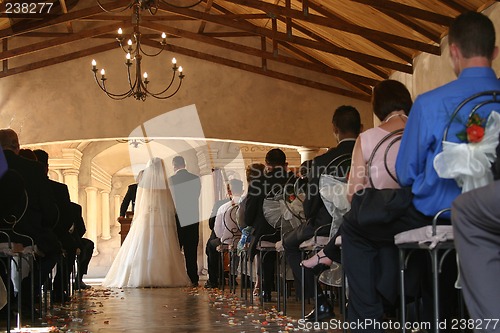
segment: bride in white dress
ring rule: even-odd
[[[183,287],[191,284],[185,269],[184,258],[180,250],[176,227],[175,209],[168,183],[163,160],[155,157],[148,164],[138,185],[134,215],[130,230],[102,284],[106,287]]]

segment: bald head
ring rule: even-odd
[[[0,145],[3,149],[4,150],[10,150],[17,154],[19,153],[19,142],[17,133],[14,130],[10,129],[0,129]]]

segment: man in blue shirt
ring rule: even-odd
[[[461,191],[453,179],[440,179],[433,167],[434,156],[442,150],[442,139],[452,113],[463,100],[477,93],[492,90],[500,90],[500,83],[491,67],[492,62],[498,52],[495,46],[495,31],[492,22],[485,16],[479,13],[469,12],[459,16],[451,25],[448,39],[451,59],[454,71],[458,79],[443,86],[419,96],[414,103],[407,122],[396,162],[396,171],[401,186],[411,187],[414,196],[412,205],[396,221],[383,221],[379,224],[363,226],[356,221],[345,219],[341,228],[344,267],[350,287],[348,319],[352,322],[379,322],[383,320],[385,302],[391,301],[381,294],[382,288],[392,287],[394,295],[397,291],[397,251],[392,260],[385,260],[383,269],[373,264],[381,253],[381,249],[386,249],[394,243],[394,235],[401,232],[430,224],[434,214],[444,208],[448,208]],[[448,140],[458,142],[456,134],[463,130],[472,106],[466,106],[459,113],[457,122],[453,122],[449,129]],[[380,326],[371,324],[354,328],[352,332],[364,331],[381,332]],[[485,118],[493,108],[498,109],[498,104],[492,104],[488,108],[480,110],[479,115]]]

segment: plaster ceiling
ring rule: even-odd
[[[454,17],[467,10],[482,11],[496,1],[490,0],[405,0],[390,1],[370,0],[265,0],[261,1],[239,0],[164,0],[155,16],[144,12],[141,24],[144,45],[160,48],[159,33],[166,32],[168,36],[167,50],[176,53],[334,93],[366,101],[370,99],[372,86],[395,71],[413,73],[413,58],[421,53],[440,54],[440,43]],[[2,44],[0,60],[4,60],[0,78],[17,74],[102,52],[116,48],[116,30],[118,25],[129,32],[132,28],[130,8],[123,11],[131,0],[106,1],[102,6],[115,13],[104,12],[94,0],[57,0],[50,11],[41,15],[1,15],[0,20],[0,37]],[[8,1],[3,0],[2,10]],[[188,9],[180,6],[194,5]]]

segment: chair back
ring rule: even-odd
[[[28,197],[23,178],[16,170],[9,169],[0,180],[0,228],[12,228],[17,222],[21,220],[27,211],[28,203]]]
[[[293,188],[295,177],[293,174],[285,183],[285,185],[275,184],[266,195],[263,202],[263,212],[266,220],[273,228],[281,231],[281,235],[297,227],[301,223],[301,219],[293,214],[289,214],[285,201],[290,199],[293,194]]]
[[[221,239],[223,245],[224,244],[225,244],[227,240],[231,240],[231,245],[233,245],[239,241],[239,237],[237,236],[241,236],[241,232],[239,228],[238,229],[237,219],[238,215],[239,205],[235,204],[234,204],[227,210],[226,210],[223,217],[223,221],[225,229],[229,231],[231,233],[231,237],[229,238]],[[232,226],[227,225],[227,221],[231,221]]]
[[[306,195],[304,188],[304,180],[308,180],[305,178],[296,178],[293,183],[294,178],[290,177],[287,181],[282,192],[283,197],[283,201],[287,210],[285,214],[289,219],[293,219],[294,225],[296,221],[297,222],[302,223],[306,221],[303,205],[304,200]],[[293,227],[297,227],[296,225]]]
[[[396,182],[398,182],[396,173],[395,175],[394,165],[390,166],[388,163],[388,157],[395,144],[401,141],[404,129],[398,129],[391,132],[382,138],[377,144],[374,148],[367,162],[367,177],[371,187],[375,188],[372,176],[372,164],[374,159],[377,154],[381,153],[381,147],[385,146],[383,159],[384,167],[388,175]],[[397,154],[397,150],[395,153]]]
[[[470,106],[473,105],[467,119],[468,120],[482,108],[487,105],[495,103],[500,104],[500,91],[494,90],[492,91],[486,91],[475,94],[464,100],[457,106],[451,115],[448,123],[443,134],[443,138],[442,141],[448,141],[448,134],[451,126],[454,122],[462,109],[466,106]]]

